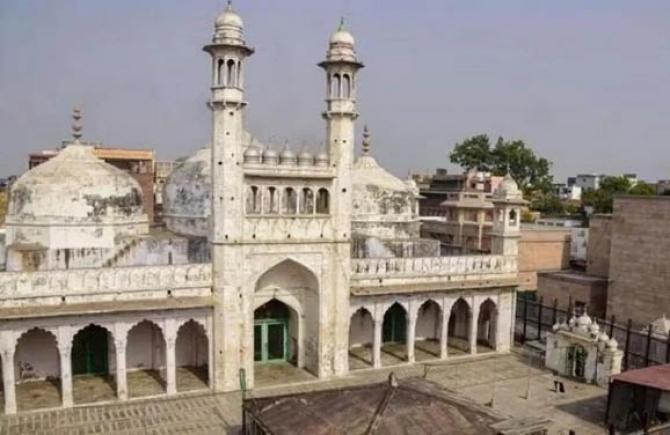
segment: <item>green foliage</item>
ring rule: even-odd
[[[630,189],[628,193],[632,195],[642,195],[647,196],[656,195],[656,189],[653,185],[646,183],[642,182],[638,182],[637,184]]]
[[[647,183],[639,182],[634,187],[626,177],[605,177],[600,184],[599,189],[595,190],[590,190],[583,193],[582,198],[583,205],[593,207],[594,213],[611,213],[613,209],[613,199],[615,195],[620,195],[624,194],[633,195],[656,195],[655,187]]]
[[[7,192],[3,191],[4,192],[0,192],[0,225],[4,225],[7,210],[8,198]]]
[[[549,174],[551,163],[546,159],[538,156],[520,140],[505,141],[502,137],[498,138],[495,147],[491,147],[488,135],[477,135],[456,144],[450,155],[450,161],[461,166],[465,170],[475,169],[483,171],[491,171],[494,175],[503,176],[509,172],[524,192],[537,191],[547,192],[551,191],[552,176]]]
[[[557,195],[552,192],[544,193],[546,192],[538,191],[533,194],[530,203],[530,209],[541,212],[544,215],[562,215],[566,213],[565,207]]]
[[[482,171],[491,171],[493,164],[493,157],[488,135],[477,135],[465,140],[461,143],[455,145],[453,150],[450,154],[450,158],[451,162],[459,165],[467,171],[474,169]]]

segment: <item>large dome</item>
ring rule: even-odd
[[[169,229],[179,234],[194,236],[206,237],[208,233],[208,222],[211,211],[210,199],[211,189],[211,147],[203,147],[175,168],[168,177],[164,186],[163,197],[163,219]]]
[[[353,195],[352,204],[352,219],[353,231],[360,235],[383,238],[401,238],[417,236],[418,222],[416,212],[416,206],[418,195],[418,190],[413,182],[405,182],[394,176],[381,167],[369,153],[370,143],[370,135],[366,127],[364,131],[363,155],[358,158],[354,165],[352,172]]]
[[[22,175],[12,186],[8,208],[7,221],[13,223],[65,223],[69,224],[97,222],[124,223],[148,220],[143,209],[141,188],[138,182],[128,174],[96,157],[93,153],[93,147],[72,143],[59,152],[56,156]]]
[[[199,237],[207,237],[209,233],[209,219],[211,212],[211,148],[207,146],[202,148],[175,168],[169,176],[163,188],[163,219],[168,229],[178,234]],[[248,144],[254,149],[264,149],[263,145],[247,132],[243,132],[242,142]]]
[[[75,142],[62,150],[54,157],[22,175],[11,188],[6,221],[7,231],[7,242],[10,248],[28,247],[50,249],[85,248],[108,248],[114,246],[121,237],[148,233],[148,218],[144,211],[140,185],[132,176],[96,157],[92,147]]]

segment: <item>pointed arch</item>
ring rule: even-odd
[[[472,314],[472,309],[464,297],[459,297],[456,302],[452,305],[449,318],[448,332],[449,330],[448,346],[466,351],[469,350],[469,339],[470,325]]]
[[[189,319],[179,325],[176,336],[175,349],[175,359],[176,371],[177,391],[182,391],[198,389],[198,384],[206,388],[209,383],[209,342],[205,326],[197,320],[193,319]]]
[[[319,281],[318,277],[311,269],[295,259],[288,258],[279,261],[262,273],[257,278],[255,287],[256,291],[269,288],[289,290],[296,289],[306,289],[315,290],[319,288]]]
[[[20,334],[17,339],[14,355],[14,365],[17,403],[19,411],[30,410],[45,407],[56,407],[61,406],[62,387],[60,357],[57,336],[50,330],[38,327],[33,327]],[[20,401],[21,396],[32,397],[34,391],[39,391],[40,400]]]
[[[316,206],[316,214],[329,214],[329,208],[330,202],[329,193],[328,189],[324,188],[320,188],[317,193]]]
[[[237,86],[236,79],[236,63],[234,59],[228,59],[226,63],[226,86],[233,87]]]
[[[342,97],[348,100],[351,96],[351,82],[350,75],[346,73],[342,75]]]
[[[498,309],[496,303],[490,298],[488,298],[480,304],[477,322],[477,343],[481,345],[495,350],[497,341],[497,327]]]
[[[144,319],[135,323],[128,331],[126,345],[126,364],[129,380],[132,376],[144,380],[145,385],[149,387],[141,391],[133,391],[133,382],[128,382],[130,397],[136,397],[142,395],[160,394],[166,392],[166,376],[165,372],[166,356],[166,345],[164,332],[160,326],[151,320]]]

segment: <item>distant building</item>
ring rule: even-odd
[[[667,180],[661,180],[657,181],[656,186],[656,191],[657,195],[668,195],[670,192],[670,180],[665,179]]]
[[[560,200],[565,201],[581,201],[582,190],[581,186],[558,183],[553,185],[554,192]]]
[[[143,206],[151,223],[154,219],[154,168],[155,154],[154,150],[140,149],[132,149],[102,146],[98,143],[82,142],[85,146],[93,146],[93,154],[104,161],[124,171],[132,176],[140,185],[142,192]],[[44,150],[39,152],[29,154],[29,170],[56,156],[60,150]],[[63,142],[64,146],[68,143]]]
[[[575,178],[574,185],[579,187],[583,191],[594,190],[598,189],[602,180],[605,176],[601,174],[578,174]]]

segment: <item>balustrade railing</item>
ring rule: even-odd
[[[429,275],[459,275],[480,274],[513,273],[517,271],[517,258],[513,256],[491,255],[475,255],[469,256],[423,257],[393,258],[378,258],[352,259],[352,273],[354,277],[365,277]]]
[[[147,266],[62,270],[58,271],[12,272],[0,273],[0,306],[15,306],[17,301],[29,299],[48,299],[61,298],[64,302],[66,297],[76,296],[81,297],[90,296],[95,300],[95,296],[138,292],[148,294],[154,291],[161,292],[211,288],[212,282],[211,264],[195,264],[160,266]]]

